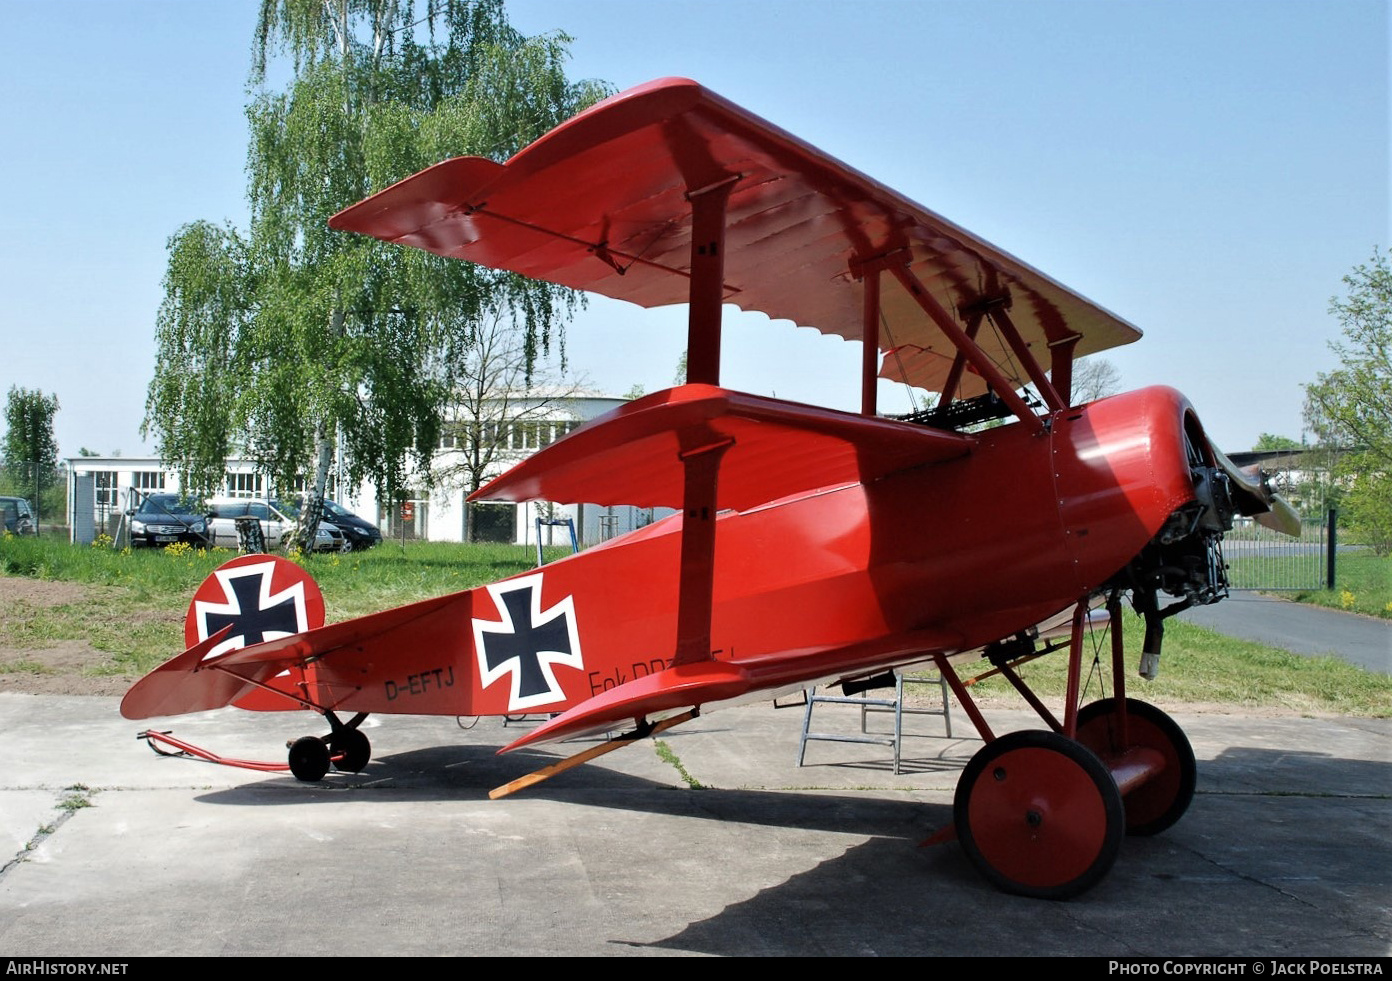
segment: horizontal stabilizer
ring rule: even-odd
[[[204,662],[205,656],[222,641],[233,628],[229,625],[200,643],[169,660],[143,678],[128,690],[121,703],[121,715],[128,719],[141,719],[214,709],[227,706],[248,689],[243,680],[209,669],[235,652]]]
[[[870,669],[878,670],[920,661],[935,653],[952,653],[960,644],[960,638],[933,631],[918,631],[844,646],[781,652],[770,656],[737,662],[706,661],[676,665],[612,688],[563,713],[501,749],[502,754],[526,746],[622,726],[647,717],[689,707],[706,707],[764,692],[785,691],[825,681],[853,677]]]
[[[383,660],[385,652],[374,641],[451,605],[463,604],[467,614],[471,598],[468,592],[440,597],[228,652],[204,661],[204,657],[232,628],[228,628],[169,660],[136,683],[124,696],[120,712],[127,719],[142,719],[204,711],[231,705],[256,692],[268,699],[246,707],[287,710],[304,707],[299,702],[267,692],[263,686],[275,687],[273,679],[289,670],[314,665],[316,683],[330,690],[348,691],[358,683],[366,663]]]
[[[625,404],[540,451],[472,495],[471,500],[529,501],[534,500],[682,507],[684,483],[683,457],[713,445],[730,444],[721,464],[716,507],[741,510],[785,496],[825,486],[873,480],[900,470],[962,456],[974,446],[974,437],[900,421],[875,418],[742,393],[707,385],[687,384]]]

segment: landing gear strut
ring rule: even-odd
[[[1113,696],[1079,707],[1086,624],[1090,614],[1087,600],[1077,604],[1069,644],[1068,686],[1062,721],[1054,716],[1014,669],[1035,655],[1032,638],[1022,637],[987,650],[998,672],[1010,680],[1049,728],[1013,732],[996,737],[945,656],[935,660],[986,744],[964,769],[954,796],[954,830],[969,858],[989,881],[1004,891],[1037,898],[1067,899],[1095,885],[1111,869],[1126,835],[1154,835],[1170,827],[1182,816],[1195,794],[1196,768],[1193,750],[1179,726],[1157,707],[1126,697],[1126,675],[1121,635],[1120,590],[1111,591],[1106,605],[1111,627]]]

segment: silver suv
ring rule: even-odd
[[[275,500],[269,501],[240,498],[217,497],[208,499],[209,529],[215,545],[235,549],[239,545],[235,519],[243,517],[256,517],[260,522],[267,550],[280,548],[285,535],[293,528],[298,512],[294,507]],[[345,551],[352,547],[338,527],[327,521],[320,521],[313,551],[320,552]]]

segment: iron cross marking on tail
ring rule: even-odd
[[[555,677],[554,666],[560,664],[580,669],[583,665],[572,597],[568,596],[547,610],[541,610],[541,574],[489,586],[488,590],[502,619],[498,621],[472,620],[482,686],[486,687],[506,675],[510,675],[509,709],[525,709],[553,703],[565,698],[565,693]]]
[[[219,575],[226,603],[197,602],[201,637],[210,637],[229,625],[233,628],[226,640],[211,652],[209,656],[226,650],[249,646],[300,632],[307,628],[303,586],[299,584],[273,594],[270,581],[274,567],[267,563],[240,567]]]

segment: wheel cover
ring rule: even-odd
[[[1063,737],[1049,732],[1012,733],[988,745],[973,758],[959,784],[955,806],[959,836],[972,859],[997,886],[1013,892],[1046,898],[1064,898],[1079,893],[1099,880],[1114,862],[1123,834],[1124,818],[1120,796],[1109,772],[1090,751]]]
[[[1129,747],[1121,745],[1115,700],[1107,699],[1091,703],[1079,710],[1077,740],[1103,757],[1137,747],[1155,750],[1164,758],[1164,769],[1127,795],[1124,800],[1128,834],[1143,836],[1156,834],[1172,826],[1185,813],[1194,795],[1196,783],[1196,763],[1191,745],[1180,727],[1163,711],[1148,703],[1127,698]]]

